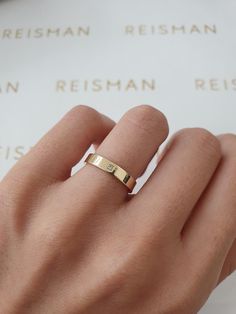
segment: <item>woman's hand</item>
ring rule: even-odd
[[[96,146],[98,153],[118,164],[136,178],[141,176],[160,145],[168,136],[168,124],[162,113],[150,106],[142,105],[129,110],[115,126],[113,121],[89,107],[80,105],[74,108],[51,130],[43,137],[35,147],[16,164],[0,184],[0,313],[67,314],[73,313],[100,314],[137,314],[196,313],[205,302],[215,286],[236,268],[236,136],[231,134],[216,136],[202,128],[185,128],[174,134],[162,154],[154,172],[136,195],[129,196],[127,188],[113,176],[93,166],[87,164],[71,177],[71,168],[79,162],[93,142]]]

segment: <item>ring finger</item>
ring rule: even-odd
[[[168,135],[168,124],[163,114],[158,110],[153,107],[146,105],[141,105],[128,110],[99,146],[96,152],[97,153],[117,164],[128,172],[133,178],[138,178],[145,170],[158,148]],[[127,197],[127,187],[120,182],[113,176],[93,166],[88,164],[68,180],[68,182],[73,190],[79,185],[84,186],[92,193],[100,193],[100,197],[112,195],[112,203],[121,202]]]

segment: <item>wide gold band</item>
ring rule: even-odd
[[[96,153],[90,153],[87,157],[84,162],[91,164],[113,175],[120,181],[125,185],[127,186],[131,193],[136,184],[136,180],[131,176],[122,168],[113,162]]]

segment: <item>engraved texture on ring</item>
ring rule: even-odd
[[[122,168],[113,162],[102,156],[96,153],[90,153],[86,158],[84,162],[87,163],[91,164],[113,175],[114,176],[126,186],[127,186],[131,193],[136,184],[136,180]]]

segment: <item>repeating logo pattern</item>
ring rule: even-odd
[[[140,77],[130,77],[124,78],[124,74],[121,78],[115,76],[106,78],[97,76],[89,79],[82,76],[75,78],[63,78],[63,74],[61,79],[50,79],[46,86],[40,87],[40,82],[37,82],[37,87],[41,92],[53,95],[71,95],[76,94],[80,95],[106,93],[122,93],[125,95],[140,92],[148,94],[157,94],[167,87],[168,82],[164,83],[160,79],[160,75],[153,77],[144,76]],[[219,26],[215,23],[195,24],[179,24],[128,24],[114,28],[118,35],[131,41],[135,39],[141,40],[145,37],[169,37],[184,38],[191,37],[192,40],[198,40],[207,36],[214,38],[220,34],[221,30]],[[67,40],[75,41],[79,40],[79,44],[86,41],[94,40],[99,32],[90,25],[79,25],[75,26],[69,25],[64,27],[58,26],[42,27],[4,28],[0,28],[0,44],[7,44],[13,41],[21,43],[29,41],[50,40]],[[187,77],[188,85],[192,92],[201,93],[232,92],[236,91],[236,77],[209,77],[205,76],[199,77],[191,76]],[[0,76],[0,101],[6,97],[26,95],[28,91],[28,82],[20,77],[4,80],[4,76]],[[30,147],[24,144],[12,146],[5,145],[0,146],[0,161],[16,161],[29,151]],[[183,81],[183,93],[186,88]],[[0,105],[4,105],[3,101]]]

